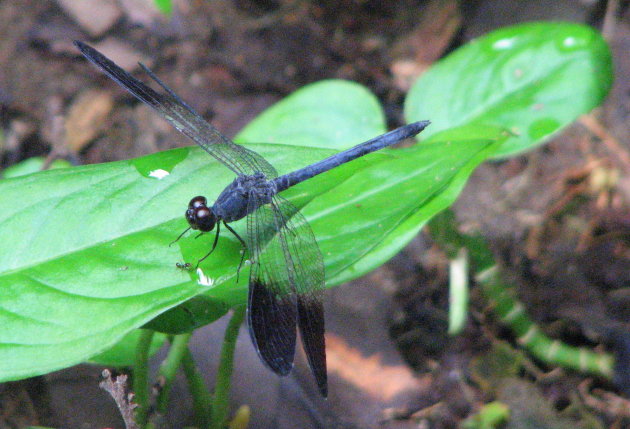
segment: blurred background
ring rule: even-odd
[[[602,324],[629,322],[630,310],[630,26],[628,1],[566,0],[553,1],[353,0],[312,2],[305,0],[176,0],[162,3],[162,10],[154,0],[3,0],[0,4],[0,166],[3,170],[30,157],[43,157],[43,169],[59,158],[78,165],[125,159],[190,144],[164,121],[90,66],[72,45],[74,39],[89,42],[129,71],[139,74],[137,60],[149,65],[174,91],[230,138],[265,108],[308,83],[330,78],[348,79],[366,85],[383,102],[390,127],[403,124],[402,102],[411,85],[432,63],[467,41],[500,27],[535,20],[562,20],[589,24],[602,31],[613,49],[616,83],[604,106],[584,117],[543,147],[505,161],[486,163],[476,170],[454,209],[465,230],[482,232],[490,241],[498,258],[512,273],[526,308],[551,336],[567,339],[578,345],[596,346]],[[453,428],[489,397],[473,365],[507,333],[487,318],[487,302],[473,289],[470,320],[464,332],[455,338],[447,335],[448,304],[447,259],[427,236],[419,236],[399,256],[368,276],[327,292],[327,333],[331,394],[327,402],[318,397],[302,357],[293,376],[281,380],[261,366],[246,334],[239,339],[233,390],[234,408],[247,403],[252,409],[251,428],[329,428],[334,427]],[[0,385],[0,428],[17,428],[35,424],[69,428],[123,427],[112,399],[98,388],[100,368],[84,365],[33,379]],[[495,396],[525,412],[517,427],[528,427],[526,421],[547,422],[534,427],[629,427],[630,410],[615,386],[604,383],[598,387],[622,401],[622,412],[587,395],[577,396],[585,377],[567,372],[546,373],[544,368],[507,383]],[[196,359],[211,383],[225,320],[196,332],[192,344]],[[185,427],[191,414],[191,405],[183,383],[174,390],[172,408],[164,423],[166,427]]]

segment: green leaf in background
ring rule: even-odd
[[[408,121],[430,118],[433,124],[425,132],[425,137],[446,129],[460,125],[483,123],[504,127],[516,134],[505,142],[494,156],[503,157],[524,151],[541,142],[599,104],[609,91],[613,76],[610,50],[601,35],[591,27],[570,23],[540,23],[521,25],[500,29],[466,44],[435,64],[414,84],[404,105]]]
[[[172,0],[154,0],[155,4],[159,11],[165,15],[170,16],[172,12],[173,7]]]
[[[294,145],[339,149],[353,146],[386,131],[385,118],[381,107],[377,98],[364,87],[356,83],[342,80],[326,80],[309,85],[280,101],[262,113],[242,130],[236,138],[237,143],[250,142],[284,143]],[[361,104],[357,104],[357,100],[361,100]]]
[[[1,177],[6,179],[34,173],[40,171],[44,165],[45,159],[42,157],[31,157],[19,163],[6,168],[1,174]],[[71,163],[63,159],[56,159],[50,164],[49,169],[66,168],[72,167]]]

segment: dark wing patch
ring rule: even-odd
[[[249,284],[248,317],[250,337],[262,361],[272,370],[280,375],[286,375],[292,370],[295,351],[297,316],[296,294],[287,272],[284,253],[286,245],[277,231],[277,220],[271,205],[260,205],[261,201],[259,196],[252,192],[249,203],[254,207],[259,206],[247,218],[248,225],[247,244],[252,264]]]
[[[322,395],[327,397],[327,372],[324,334],[325,330],[323,300],[323,293],[325,286],[325,276],[323,260],[312,230],[306,220],[294,205],[276,194],[273,199],[273,204],[276,211],[281,214],[284,227],[280,230],[289,251],[286,258],[286,264],[287,268],[294,271],[295,287],[297,292],[298,322],[302,340],[308,361]]]
[[[288,375],[293,367],[296,339],[296,305],[294,296],[280,297],[274,293],[277,286],[273,284],[269,276],[257,270],[256,276],[250,277],[248,307],[248,325],[251,338],[257,352],[262,361],[273,371],[282,376]]]
[[[296,323],[299,327],[304,347],[310,366],[322,395],[327,396],[327,376],[324,331],[323,291],[325,285],[323,260],[311,228],[296,207],[280,196],[274,195],[271,204],[261,206],[249,215],[248,222],[248,247],[253,250],[251,254],[254,265],[250,276],[250,297],[257,298],[250,300],[249,313],[256,316],[256,320],[250,317],[250,333],[264,361],[271,367],[270,361],[285,360],[294,356],[281,346],[295,343]],[[260,313],[271,311],[271,306],[281,311],[274,316],[265,316],[275,320],[262,320]],[[275,343],[276,346],[267,348],[272,354],[265,357],[259,344]],[[280,326],[273,334],[268,331],[274,326]],[[250,200],[250,205],[259,203],[255,200]],[[279,350],[282,357],[272,353]],[[271,298],[269,302],[261,297]],[[264,295],[258,290],[265,289]],[[257,308],[262,305],[268,309]]]
[[[264,173],[269,178],[277,178],[277,171],[262,156],[231,141],[205,120],[183,101],[154,74],[151,70],[144,66],[144,70],[161,86],[166,90],[168,94],[161,94],[151,88],[132,76],[102,54],[90,46],[75,40],[75,44],[87,59],[98,67],[109,77],[141,101],[153,108],[176,129],[194,141],[212,156],[237,174],[251,175],[259,171]]]

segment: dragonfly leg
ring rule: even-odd
[[[217,245],[220,231],[220,223],[217,223],[217,225],[215,237],[212,248],[211,249],[206,255],[197,261],[196,268],[198,267],[200,263],[208,257],[215,249]]]
[[[225,226],[241,243],[244,249],[242,250],[245,250],[247,247],[245,242],[227,223],[223,222]],[[237,269],[237,283],[238,283],[240,272],[240,270],[244,262],[245,256],[245,251],[244,251],[243,251],[239,265]]]
[[[189,227],[185,229],[174,241],[169,244],[169,247],[181,239],[184,235],[187,232],[192,228],[190,227]]]

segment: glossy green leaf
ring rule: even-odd
[[[356,273],[365,273],[394,256],[408,243],[413,239],[432,216],[450,206],[462,190],[468,177],[477,165],[493,153],[497,148],[508,136],[504,129],[487,126],[474,125],[455,128],[441,132],[421,144],[427,146],[433,144],[445,146],[443,156],[451,158],[444,163],[449,164],[457,163],[460,156],[460,152],[449,147],[453,140],[466,149],[472,149],[465,146],[468,141],[474,142],[481,147],[485,145],[492,145],[484,149],[480,149],[477,154],[469,153],[470,159],[468,163],[461,163],[459,170],[446,167],[445,171],[451,174],[449,184],[437,192],[396,228],[390,231],[386,237],[363,257],[338,276],[330,280],[336,284],[351,280],[357,277]],[[419,166],[421,162],[432,163],[430,152],[426,160],[417,160]]]
[[[502,157],[524,151],[543,141],[601,103],[611,86],[613,76],[610,50],[601,35],[592,28],[577,24],[559,23],[532,23],[501,29],[466,44],[432,66],[414,85],[406,101],[405,112],[409,121],[430,118],[433,124],[426,132],[426,137],[445,129],[468,124],[491,124],[509,129],[515,134],[500,147],[495,156]]]

